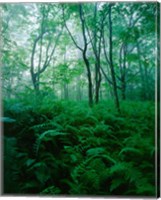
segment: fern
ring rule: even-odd
[[[5,136],[8,132],[16,137],[4,137],[4,163],[5,193],[53,195],[59,194],[80,195],[146,195],[150,196],[155,195],[155,178],[154,174],[155,168],[154,159],[155,155],[153,127],[151,113],[154,111],[146,105],[142,107],[142,102],[135,106],[141,111],[136,111],[131,107],[136,105],[130,102],[126,107],[122,106],[122,113],[118,114],[110,102],[103,102],[90,108],[84,103],[57,101],[46,98],[38,100],[39,104],[36,101],[29,104],[29,99],[20,104],[15,101],[6,105],[5,118],[0,118],[6,125],[4,131]],[[44,105],[46,100],[50,105]],[[144,114],[144,109],[148,110]],[[17,112],[14,110],[18,108]]]
[[[110,192],[112,192],[116,189],[123,184],[124,184],[125,180],[124,182],[124,179],[118,178],[120,179],[116,179],[112,180],[112,182],[110,186]]]
[[[54,139],[52,138],[58,136],[62,136],[66,135],[66,133],[55,131],[57,130],[49,130],[47,131],[43,132],[45,133],[40,134],[40,135],[37,140],[34,147],[36,152],[36,156],[37,155],[42,141],[48,141],[52,139]]]
[[[135,156],[140,155],[142,155],[142,152],[139,150],[135,148],[126,147],[124,148],[120,151],[119,156],[121,156],[123,154],[127,153],[129,155],[132,153],[137,155]]]
[[[86,126],[81,126],[79,130],[79,135],[88,136],[93,135],[93,128],[89,126],[84,127]]]
[[[34,173],[34,174],[36,178],[40,183],[40,184],[44,185],[46,181],[50,178],[50,173],[47,166],[44,162],[36,162],[35,164],[31,166],[28,170],[28,172],[33,173]]]
[[[94,135],[100,137],[105,135],[106,133],[108,135],[112,133],[111,128],[111,126],[107,125],[103,124],[105,123],[100,123],[99,125],[98,123],[94,129]]]
[[[29,180],[31,181],[27,181],[25,182],[20,184],[20,193],[23,194],[29,193],[33,194],[33,192],[32,191],[37,189],[39,187],[40,183],[39,183],[35,180]]]
[[[47,120],[49,121],[36,125],[32,126],[31,129],[35,130],[37,132],[44,130],[47,130],[45,129],[49,130],[51,128],[52,130],[52,128],[55,129],[59,130],[60,131],[64,130],[64,129],[61,125],[57,123],[53,120]]]
[[[87,156],[95,156],[100,154],[105,153],[106,149],[105,151],[105,148],[99,147],[95,147],[97,148],[92,148],[86,151]]]
[[[81,139],[82,146],[83,144],[85,146],[90,145],[91,149],[93,147],[97,147],[101,146],[99,147],[106,145],[107,144],[107,140],[101,137],[89,136],[88,137],[84,137],[82,141]]]
[[[60,194],[61,192],[60,188],[59,188],[55,186],[50,186],[48,187],[41,192],[40,193],[40,194],[45,195],[51,195]]]
[[[90,167],[96,171],[98,175],[99,173],[100,177],[102,174],[107,168],[105,164],[101,158],[96,158],[91,160],[89,166],[90,164]]]
[[[84,185],[85,185],[89,192],[95,192],[95,190],[98,191],[99,189],[100,182],[99,181],[99,176],[95,170],[93,169],[88,169],[88,171],[85,171],[80,178],[80,180],[83,184]]]
[[[155,196],[156,194],[156,189],[154,184],[151,184],[147,182],[149,181],[145,178],[142,178],[141,180],[136,183],[136,194],[142,195]]]

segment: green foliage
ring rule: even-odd
[[[76,195],[104,195],[155,196],[155,109],[154,105],[155,89],[155,75],[160,71],[155,71],[157,50],[155,23],[156,23],[157,3],[120,3],[94,2],[92,3],[56,4],[52,3],[11,4],[3,4],[0,8],[2,15],[2,31],[1,35],[3,45],[2,54],[2,99],[3,115],[0,120],[3,125],[4,134],[2,139],[3,143],[4,194]],[[118,106],[120,101],[120,113]]]
[[[49,187],[43,190],[40,194],[45,195],[51,195],[60,194],[61,192],[61,191],[58,187],[52,186]]]
[[[127,102],[122,104],[122,112],[120,116],[109,103],[103,102],[92,108],[87,107],[84,103],[76,104],[73,102],[57,101],[53,101],[52,109],[47,107],[44,103],[37,105],[37,109],[30,103],[19,104],[15,101],[9,102],[6,101],[4,107],[4,116],[2,120],[4,124],[4,134],[12,132],[12,136],[4,136],[4,163],[5,167],[4,174],[4,193],[30,194],[53,195],[61,194],[74,195],[142,195],[155,196],[155,182],[154,171],[155,173],[154,154],[154,126],[151,122],[154,117],[153,112],[154,106],[149,103],[139,103]],[[13,183],[14,186],[16,181],[18,186],[10,187]],[[108,103],[107,110],[104,109]],[[132,109],[135,104],[135,110]],[[28,122],[31,117],[32,121]]]

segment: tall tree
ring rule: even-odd
[[[101,68],[101,59],[102,43],[103,33],[103,29],[105,25],[105,21],[107,14],[107,12],[102,12],[102,14],[100,10],[98,10],[98,3],[95,3],[93,7],[93,13],[90,13],[94,15],[93,16],[90,20],[92,21],[90,26],[89,24],[88,26],[88,21],[90,21],[86,19],[86,23],[85,23],[88,35],[88,36],[90,39],[90,43],[93,51],[95,70],[95,103],[97,103],[99,102],[99,98],[101,83],[102,79]],[[88,12],[90,11],[88,10],[87,10]]]
[[[50,8],[50,4],[48,5],[41,5],[40,9],[40,13],[42,17],[42,19],[40,25],[40,30],[37,36],[34,40],[33,45],[31,57],[31,62],[30,71],[33,85],[36,92],[39,92],[40,82],[40,76],[46,69],[49,66],[55,52],[56,47],[58,43],[60,35],[62,34],[62,31],[63,27],[61,27],[61,29],[55,27],[55,25],[53,24],[50,25],[48,16],[49,16]],[[46,40],[47,46],[43,45],[43,41]],[[49,24],[50,26],[48,27],[45,26],[45,24]],[[43,58],[42,56],[43,53]]]
[[[111,80],[109,80],[109,79],[103,70],[102,70],[105,76],[109,83],[110,82],[112,84],[114,97],[115,104],[118,111],[119,113],[120,111],[120,106],[118,92],[117,84],[116,75],[113,59],[113,38],[112,40],[113,34],[112,36],[113,32],[112,15],[112,8],[113,4],[109,3],[108,8],[108,23],[109,29],[108,27],[109,35],[109,41],[108,46],[109,44],[109,49],[107,52],[107,48],[105,44],[105,30],[104,28],[103,38],[104,36],[103,42],[104,44],[103,49],[104,47],[104,52],[107,64],[109,66],[110,70]],[[109,55],[108,53],[109,51]]]
[[[88,91],[89,105],[92,106],[93,104],[93,100],[92,81],[91,71],[89,59],[88,60],[87,53],[88,43],[87,38],[85,25],[85,21],[84,14],[82,8],[82,4],[79,4],[78,7],[78,11],[81,24],[81,28],[83,40],[84,44],[83,47],[80,47],[77,43],[71,32],[68,27],[66,23],[64,9],[64,5],[62,5],[63,14],[63,18],[65,25],[66,28],[72,40],[77,48],[82,52],[82,56],[86,67],[87,72],[88,86]]]

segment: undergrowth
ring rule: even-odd
[[[20,104],[20,100],[4,101],[4,115],[1,120],[4,125],[4,194],[29,194],[52,195],[114,195],[145,196],[155,196],[155,137],[154,124],[155,117],[154,108],[154,104],[149,102],[123,102],[121,105],[121,114],[118,114],[111,102],[102,102],[90,109],[86,102],[80,103],[54,100],[50,98],[40,100],[33,99],[32,103],[29,99],[23,100]]]

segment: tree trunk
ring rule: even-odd
[[[96,81],[95,95],[95,103],[97,104],[99,101],[99,93],[101,84],[102,78],[100,70],[100,63],[97,59],[96,70],[96,78],[95,83]]]
[[[87,48],[88,44],[86,34],[85,25],[85,21],[84,17],[81,2],[78,6],[79,10],[79,16],[82,28],[82,34],[84,42],[84,46],[83,48],[79,46],[74,38],[67,25],[65,20],[64,11],[64,6],[62,6],[63,15],[63,19],[65,24],[65,26],[68,32],[70,37],[77,48],[82,52],[82,56],[86,67],[87,72],[88,88],[88,94],[89,106],[92,106],[93,104],[93,93],[92,88],[93,84],[92,83],[92,79],[90,65],[89,61],[86,54],[87,52]]]
[[[85,24],[82,8],[82,6],[83,5],[79,4],[79,13],[82,27],[82,31],[84,42],[83,57],[83,59],[85,63],[87,71],[88,85],[88,89],[89,105],[92,106],[93,106],[93,97],[92,84],[92,80],[90,66],[89,60],[87,58],[87,54],[86,56],[87,50],[87,40],[85,30]]]
[[[36,94],[40,93],[39,92],[39,85],[38,76],[36,72],[35,74],[31,72],[31,76],[34,89]]]
[[[97,3],[95,3],[94,12],[94,19],[95,23],[94,32],[94,41],[93,45],[92,45],[95,57],[95,103],[97,104],[99,101],[100,90],[102,78],[101,69],[100,57],[101,51],[101,42],[103,34],[104,18],[105,20],[104,16],[103,19],[102,17],[100,29],[99,32],[100,30],[100,35],[98,39],[97,40],[97,35],[98,29],[96,25],[97,23]]]
[[[113,62],[113,50],[112,35],[112,24],[111,13],[111,9],[112,5],[110,3],[109,6],[109,58],[110,64],[111,74],[113,85],[113,89],[115,101],[116,109],[117,107],[118,112],[120,112],[120,107],[118,95],[117,89],[117,85],[116,80],[114,67]]]
[[[91,106],[93,106],[93,97],[92,84],[92,80],[91,76],[90,65],[88,60],[86,56],[86,49],[83,53],[83,57],[87,70],[88,85],[88,90],[89,104]]]
[[[122,84],[121,88],[122,100],[126,100],[126,84],[124,79],[122,79]]]

